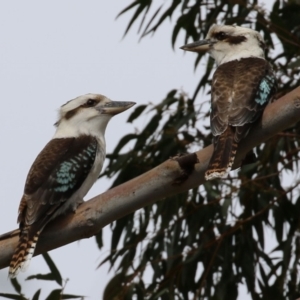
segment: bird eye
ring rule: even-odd
[[[219,40],[223,40],[227,37],[226,36],[225,32],[221,32],[223,31],[219,32],[216,34],[216,38]]]
[[[90,107],[94,106],[96,103],[96,101],[92,99],[88,99],[86,103],[87,106]]]

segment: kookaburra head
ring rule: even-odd
[[[187,51],[200,52],[204,52],[208,51],[215,60],[218,66],[227,62],[238,59],[252,57],[257,57],[264,58],[265,41],[258,32],[248,28],[232,25],[218,25],[214,24],[210,29],[205,39],[200,41],[185,45],[180,48]]]
[[[70,136],[75,137],[81,135],[96,135],[94,136],[104,135],[107,124],[111,117],[126,110],[135,104],[134,102],[129,102],[113,101],[105,96],[98,94],[86,94],[69,101],[60,107],[58,121],[54,124],[58,127],[54,137],[55,138]]]
[[[69,101],[60,108],[59,115],[54,136],[37,157],[28,173],[23,194],[19,208],[18,222],[20,227],[20,234],[19,241],[12,258],[8,275],[13,278],[17,275],[20,269],[24,271],[34,253],[34,251],[40,234],[45,226],[59,215],[71,210],[75,211],[79,204],[83,202],[83,198],[87,193],[99,176],[105,157],[105,140],[104,135],[107,124],[111,117],[126,110],[135,104],[134,102],[123,102],[113,101],[102,95],[92,94],[87,94]]]

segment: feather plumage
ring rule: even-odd
[[[22,265],[32,257],[39,234],[48,222],[60,213],[71,209],[75,210],[82,200],[82,195],[75,194],[83,184],[93,168],[97,168],[98,175],[102,166],[105,154],[105,150],[98,145],[96,137],[83,135],[77,138],[65,138],[53,139],[48,143],[35,160],[28,174],[24,190],[24,194],[20,203],[18,221],[20,224],[20,240],[10,264],[10,274],[17,274],[19,269],[24,269]],[[100,161],[95,165],[97,154]]]
[[[213,76],[212,82],[211,103],[211,129],[213,136],[214,151],[205,174],[206,181],[218,177],[225,177],[232,167],[238,146],[241,140],[246,137],[254,122],[260,118],[265,107],[272,99],[276,90],[276,80],[271,67],[264,57],[264,52],[265,44],[261,35],[257,32],[251,29],[237,26],[221,25],[213,25],[210,29],[205,40],[189,44],[182,47],[184,50],[197,52],[208,51],[215,60],[218,66]]]
[[[88,94],[69,101],[61,107],[57,124],[57,129],[53,139],[48,143],[36,158],[28,174],[25,185],[24,193],[19,206],[18,222],[20,227],[19,241],[12,258],[9,270],[9,276],[14,279],[20,270],[25,270],[34,252],[40,234],[47,224],[58,216],[70,210],[75,211],[79,204],[83,202],[83,198],[97,179],[100,173],[105,157],[105,142],[104,135],[106,126],[111,117],[131,107],[135,103],[112,101],[104,96],[93,94]]]
[[[214,139],[214,152],[205,175],[207,180],[217,177],[224,177],[231,170],[234,160],[239,142],[245,138],[254,122],[261,117],[265,107],[269,102],[276,89],[276,81],[271,67],[268,62],[263,59],[251,57],[252,58],[244,58],[226,63],[218,67],[213,77],[212,91],[211,128]],[[245,74],[245,70],[251,69],[251,72]],[[216,161],[216,157],[224,157]],[[224,154],[227,153],[228,157]]]

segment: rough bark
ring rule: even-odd
[[[204,173],[206,169],[213,150],[212,144],[209,146],[193,154],[172,158],[148,172],[132,180],[122,184],[110,190],[87,201],[79,207],[75,214],[70,214],[60,217],[49,224],[43,232],[38,243],[35,255],[54,249],[83,238],[89,238],[96,234],[102,228],[113,221],[126,215],[136,210],[159,200],[162,200],[168,196],[182,192],[200,185],[204,182]],[[277,133],[291,126],[300,120],[300,87],[299,87],[268,106],[265,110],[261,122],[251,131],[249,135],[239,147],[236,158],[235,167],[239,166],[246,153],[256,146],[264,142]],[[7,267],[18,239],[18,229],[0,236],[0,268]]]

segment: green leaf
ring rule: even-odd
[[[63,289],[56,289],[52,291],[45,300],[57,300],[61,299],[61,296]]]
[[[127,300],[132,298],[147,299],[223,299],[225,294],[228,300],[240,299],[238,286],[246,284],[252,299],[297,299],[300,281],[297,271],[297,262],[300,258],[298,231],[300,202],[297,182],[293,182],[287,190],[282,183],[286,173],[297,178],[300,164],[299,151],[300,124],[293,127],[279,134],[257,148],[257,158],[254,164],[242,168],[237,177],[233,171],[227,179],[207,182],[197,189],[155,203],[113,224],[112,252],[105,258],[114,270],[119,270],[123,276],[119,287],[124,293],[120,296]],[[283,94],[300,85],[299,68],[299,26],[300,6],[294,1],[275,1],[272,12],[268,12],[255,0],[240,2],[176,0],[170,2],[139,0],[130,4],[121,13],[131,13],[126,33],[137,21],[141,38],[150,33],[155,33],[172,19],[173,30],[169,30],[170,48],[181,39],[184,43],[203,39],[212,24],[236,24],[254,28],[264,35],[268,47],[276,47],[275,51],[266,50],[266,56],[278,74],[279,93]],[[113,185],[117,185],[154,167],[179,153],[189,153],[211,144],[212,136],[208,125],[209,111],[207,104],[210,99],[211,82],[216,62],[206,54],[197,54],[194,67],[201,67],[203,71],[189,101],[184,91],[173,89],[155,105],[149,104],[147,109],[151,117],[147,124],[137,132],[122,139],[112,154],[108,154],[109,165],[104,173],[106,177],[116,175]],[[132,122],[144,118],[145,108],[139,106],[128,119]],[[271,253],[265,250],[266,232],[275,244]],[[133,140],[134,146],[124,154],[119,152]],[[140,292],[137,296],[136,283],[138,283]],[[131,266],[133,270],[128,276]]]
[[[55,276],[54,278],[53,273],[50,273],[46,274],[39,274],[31,275],[26,278],[26,280],[30,280],[35,279],[49,281],[56,281]]]
[[[41,289],[39,289],[34,295],[32,299],[33,300],[39,300],[39,296],[40,296]]]
[[[84,299],[85,296],[75,295],[67,294],[63,294],[60,299]]]
[[[153,22],[161,10],[163,6],[162,4],[161,6],[159,6],[157,10],[155,12],[150,19],[148,23],[145,27],[144,31],[141,37],[143,37],[147,32],[150,26]],[[141,26],[140,27],[141,29]]]
[[[119,273],[115,275],[107,284],[103,294],[103,300],[119,299],[118,298],[118,296],[122,295],[123,291],[121,290],[123,289],[122,287],[126,277],[125,277],[123,273]]]
[[[144,36],[152,32],[155,32],[158,28],[163,22],[166,18],[171,17],[174,12],[176,8],[181,2],[181,0],[173,0],[171,4],[162,15],[157,22],[152,28],[147,31],[145,31],[143,32],[143,36]],[[148,29],[148,26],[147,27]]]
[[[17,282],[17,278],[13,278],[9,280],[11,281],[11,283],[13,286],[16,292],[19,292],[17,293],[21,294],[21,290],[22,288],[18,281]]]
[[[58,284],[62,286],[62,278],[60,273],[53,261],[48,253],[43,253],[42,255],[46,262],[52,274],[54,279]]]
[[[26,280],[30,280],[34,279],[51,281],[55,281],[60,285],[62,286],[62,278],[59,271],[51,258],[48,253],[43,253],[45,254],[42,254],[51,272],[52,273],[44,274],[40,274],[32,275],[27,277]]]
[[[96,239],[96,242],[100,250],[102,249],[103,245],[103,240],[102,236],[103,232],[102,229],[95,235]]]
[[[124,230],[124,225],[128,223],[127,222],[126,218],[121,218],[123,219],[120,219],[115,222],[115,226],[113,230],[112,240],[111,247],[112,249],[116,249],[118,245],[120,238]]]
[[[4,293],[0,293],[0,297],[1,296],[8,299],[22,300],[26,300],[27,299],[22,296],[23,295],[10,294]]]
[[[120,12],[118,16],[119,16],[128,10],[134,7],[134,6],[138,6],[136,10],[128,24],[125,31],[124,36],[126,35],[134,23],[140,15],[144,10],[148,11],[151,5],[152,0],[143,0],[143,2],[137,1],[135,1],[130,5]]]
[[[137,106],[133,112],[132,112],[127,121],[127,122],[132,123],[135,119],[139,117],[144,110],[146,109],[147,105],[141,105]]]
[[[134,7],[134,6],[138,5],[140,1],[136,0],[138,1],[135,1],[133,2],[124,9],[118,14],[116,18],[117,18]]]

